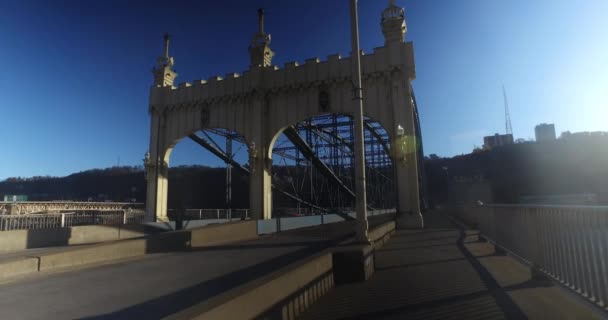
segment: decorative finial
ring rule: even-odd
[[[395,0],[390,0],[389,3],[390,6],[395,6]]]
[[[164,34],[164,56],[165,58],[169,58],[169,45],[170,35],[168,32]]]
[[[251,59],[251,66],[261,66],[263,67],[270,66],[274,55],[274,53],[269,47],[271,40],[270,34],[264,34],[264,12],[263,8],[257,9],[258,17],[258,32],[254,34],[251,44],[249,47],[249,51]]]
[[[258,13],[259,33],[260,34],[264,34],[264,10],[263,8],[259,8],[257,11]]]
[[[154,85],[159,87],[172,86],[177,75],[177,74],[172,68],[174,65],[174,59],[169,54],[169,43],[170,37],[169,33],[165,33],[163,39],[164,37],[164,51],[163,55],[157,58],[157,64],[156,68],[153,68],[154,80]]]

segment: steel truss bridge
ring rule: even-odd
[[[337,213],[352,211],[355,202],[354,183],[354,123],[350,116],[339,114],[326,114],[307,119],[286,128],[276,142],[273,149],[272,187],[275,192],[273,199],[273,215],[293,214],[295,209],[298,214],[306,214],[332,212]],[[364,122],[364,128],[368,209],[384,209],[396,207],[396,186],[393,180],[393,161],[391,155],[391,143],[388,133],[379,122],[366,118]],[[226,209],[232,209],[232,169],[249,175],[250,171],[246,156],[238,155],[247,151],[247,141],[238,133],[225,129],[214,128],[201,130],[188,136],[190,139],[226,163]],[[423,148],[418,109],[414,95],[412,94],[414,110],[417,147],[421,204],[425,204],[425,179],[423,163]],[[345,214],[344,218],[351,218]]]

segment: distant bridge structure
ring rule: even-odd
[[[147,197],[146,210],[149,217],[159,221],[168,221],[168,169],[172,150],[179,141],[188,137],[226,162],[227,166],[249,174],[249,210],[253,219],[271,219],[273,211],[273,189],[285,197],[312,208],[325,206],[350,207],[354,201],[352,117],[357,113],[353,102],[352,59],[335,54],[322,61],[317,58],[306,59],[303,65],[291,61],[280,68],[272,64],[274,53],[270,47],[271,35],[264,33],[264,14],[259,11],[259,28],[249,47],[251,62],[249,69],[242,74],[234,73],[174,85],[177,74],[173,69],[175,61],[169,54],[169,36],[165,35],[164,54],[157,59],[148,110],[151,118],[149,150],[144,160],[147,180]],[[404,40],[406,30],[404,10],[392,3],[382,13],[380,22],[385,39],[384,45],[361,57],[366,163],[367,169],[366,178],[375,182],[366,188],[371,207],[391,203],[382,195],[392,195],[394,207],[416,225],[422,225],[420,180],[421,136],[411,81],[415,79],[413,44]],[[292,179],[288,179],[293,188],[273,176],[273,161],[281,157],[289,160],[283,164],[295,168],[305,162],[310,168],[308,177],[298,176],[299,182],[308,182],[311,188],[307,195],[298,192]],[[208,133],[224,135],[228,142],[236,140],[245,145],[248,153],[246,165],[235,161],[229,143],[224,150],[208,139]],[[326,185],[316,191],[312,167]],[[282,139],[289,140],[290,147],[276,146]],[[319,193],[327,194],[325,203],[320,203]],[[328,151],[324,154],[319,151],[323,148]]]
[[[27,214],[57,213],[66,212],[100,211],[121,211],[139,209],[143,207],[143,204],[139,203],[102,202],[82,202],[60,201],[36,202],[38,201],[28,201],[24,202],[0,202],[0,214],[22,215]]]

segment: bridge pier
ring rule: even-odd
[[[409,83],[414,75],[412,74],[403,74],[393,78],[390,88],[391,99],[388,100],[392,104],[393,118],[392,122],[393,128],[393,139],[392,154],[395,171],[395,179],[397,186],[397,228],[423,228],[424,225],[420,207],[419,186],[419,176],[417,160],[417,144],[420,143],[416,138],[414,124],[414,108],[411,90]],[[409,81],[402,81],[405,77]]]
[[[267,157],[265,150],[257,150],[257,147],[250,146],[250,168],[249,205],[252,219],[270,219],[272,210],[272,195],[271,184],[272,186],[271,175],[272,159]]]
[[[250,105],[254,111],[250,115],[239,113],[235,116],[239,118],[238,122],[248,123],[250,125],[246,133],[248,145],[250,172],[249,199],[249,207],[252,219],[270,219],[272,211],[272,153],[271,138],[266,111],[267,112],[269,100],[263,91],[257,91],[251,101]],[[250,70],[253,77],[261,77],[265,69],[261,66],[252,66]]]

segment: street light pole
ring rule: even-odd
[[[353,99],[354,109],[355,139],[354,143],[355,155],[355,184],[357,228],[356,233],[356,240],[360,243],[369,243],[368,234],[368,223],[366,211],[367,209],[365,171],[365,156],[363,126],[363,104],[361,74],[361,61],[359,45],[358,17],[357,0],[350,0],[351,18],[351,34],[352,52],[351,56],[352,72],[352,77],[354,89],[354,95]]]

